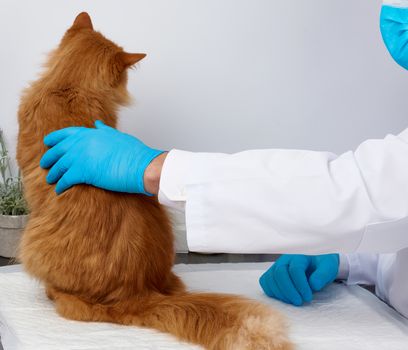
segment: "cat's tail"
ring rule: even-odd
[[[276,311],[265,305],[247,299],[232,295],[205,293],[186,293],[169,296],[158,295],[147,298],[142,307],[137,306],[129,319],[131,324],[155,329],[172,334],[182,340],[198,344],[212,350],[288,350],[293,349],[292,343],[288,340],[287,331],[284,320]]]
[[[288,339],[286,326],[283,318],[272,308],[254,301],[233,295],[206,293],[191,293],[185,292],[173,295],[153,294],[135,297],[125,302],[119,302],[109,306],[100,304],[90,304],[74,296],[60,292],[56,292],[51,288],[47,288],[47,295],[56,302],[57,312],[66,318],[85,321],[94,321],[109,322],[151,328],[171,334],[182,340],[200,345],[210,350],[291,350],[295,348]]]

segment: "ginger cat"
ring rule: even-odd
[[[43,137],[54,130],[70,126],[92,127],[96,119],[102,120],[109,126],[116,127],[118,107],[128,103],[127,80],[127,69],[143,58],[145,54],[129,54],[94,30],[88,13],[80,13],[66,33],[57,49],[51,53],[42,76],[23,93],[18,115],[19,127],[17,158],[23,174],[26,197],[32,212],[20,246],[20,258],[27,272],[44,283],[49,297],[54,301],[58,313],[65,318],[83,321],[99,321],[152,328],[172,334],[182,340],[200,345],[208,349],[282,349],[292,349],[283,321],[279,314],[265,305],[237,296],[206,293],[188,293],[181,281],[172,271],[174,256],[172,231],[168,218],[155,197],[115,193],[84,185],[76,186],[59,196],[55,195],[54,188],[45,182],[46,172],[39,167],[39,161],[46,148],[43,144]]]

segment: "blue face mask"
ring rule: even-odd
[[[408,7],[396,7],[383,5],[380,18],[380,26],[383,39],[386,46],[389,52],[393,58],[398,64],[408,70]]]

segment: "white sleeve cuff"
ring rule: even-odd
[[[185,187],[190,167],[188,166],[189,162],[184,158],[188,158],[189,152],[185,152],[173,150],[168,153],[163,166],[160,180],[158,198],[160,203],[165,206],[179,210],[184,210],[186,198]]]
[[[186,180],[189,171],[188,162],[184,158],[188,158],[188,152],[184,152],[175,150],[171,150],[168,154],[163,165],[159,187],[159,201],[163,204],[171,204],[168,202],[177,201],[186,201],[185,188]],[[185,156],[184,153],[187,153]]]
[[[228,167],[230,155],[221,153],[206,153],[202,152],[198,153],[173,149],[168,154],[163,165],[159,187],[159,202],[166,206],[178,209],[184,209],[187,198],[187,188],[198,184],[202,185],[215,181],[219,181],[223,179],[230,179],[235,177],[239,174],[252,173],[254,168],[244,166],[243,169],[235,167]]]
[[[368,253],[362,254],[354,253],[352,254],[348,254],[347,257],[349,265],[349,275],[347,280],[347,284],[352,285],[358,284],[373,285],[377,285],[377,270],[378,264],[379,254],[372,253]]]
[[[159,199],[173,201],[186,201],[187,194],[186,189],[187,185],[201,184],[222,178],[223,174],[219,174],[218,169],[227,163],[228,155],[220,153],[197,153],[178,150],[174,149],[169,152],[163,165],[160,182]]]

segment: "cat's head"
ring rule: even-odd
[[[127,78],[127,69],[131,67],[146,56],[144,53],[127,53],[120,47],[93,29],[93,25],[90,17],[86,12],[82,12],[76,18],[73,24],[66,32],[57,49],[53,51],[47,64],[50,74],[55,79],[54,83],[58,85],[74,86],[81,87],[100,92],[102,91],[116,95],[123,100],[117,102],[127,103],[127,92],[126,88]]]

